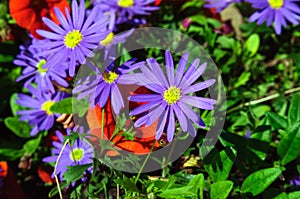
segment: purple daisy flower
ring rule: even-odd
[[[99,47],[97,49],[99,50],[104,49],[104,59],[106,59],[108,55],[111,50],[114,50],[114,48],[117,44],[126,42],[126,39],[133,33],[135,29],[133,28],[123,33],[115,34],[112,32],[109,33],[106,38],[99,43]],[[115,57],[111,58],[114,59]]]
[[[61,156],[57,164],[57,167],[56,174],[59,174],[60,178],[61,182],[64,174],[67,170],[67,166],[83,165],[90,164],[93,162],[94,154],[94,150],[91,144],[84,140],[85,139],[81,139],[77,138],[73,145],[67,144],[63,151]],[[52,162],[56,162],[61,151],[63,146],[64,141],[64,137],[62,133],[60,131],[56,131],[56,134],[59,140],[53,142],[53,146],[55,147],[52,151],[53,156],[45,157],[42,161],[47,163]],[[70,135],[70,131],[75,131],[70,129],[67,131],[67,135]],[[91,172],[93,167],[92,166],[88,168],[88,171]],[[84,181],[85,179],[86,178],[81,179]]]
[[[86,60],[86,57],[91,57],[94,55],[92,51],[94,49],[98,46],[98,43],[106,37],[109,32],[108,32],[106,27],[108,22],[107,18],[103,18],[95,22],[94,22],[96,15],[97,17],[98,9],[96,5],[93,9],[87,18],[85,18],[85,9],[84,0],[81,0],[79,7],[76,0],[72,0],[72,19],[69,12],[66,8],[66,18],[58,8],[55,8],[55,13],[61,25],[61,27],[57,25],[49,19],[44,17],[43,22],[54,32],[50,32],[45,30],[37,30],[37,33],[46,38],[49,39],[34,45],[35,48],[40,48],[44,50],[36,55],[43,56],[51,54],[54,56],[44,65],[55,65],[67,61],[68,63],[70,76],[74,76],[77,63],[84,64]]]
[[[113,16],[112,17],[116,19],[116,24],[118,24],[129,21],[137,21],[133,19],[134,15],[149,15],[151,11],[155,11],[159,9],[159,7],[155,6],[149,6],[157,0],[109,0],[111,1],[103,0],[98,0],[96,4],[100,6],[98,7],[105,12],[109,11],[111,12]]]
[[[188,58],[188,51],[183,55],[178,65],[176,72],[174,74],[174,65],[172,56],[170,52],[166,50],[165,55],[167,79],[160,66],[154,58],[146,59],[148,67],[144,66],[140,67],[142,71],[143,75],[136,76],[138,80],[144,86],[156,94],[139,94],[130,96],[128,100],[136,102],[146,102],[148,103],[138,107],[131,111],[129,115],[138,115],[149,110],[148,114],[141,117],[135,122],[135,126],[138,127],[144,124],[149,126],[158,119],[158,123],[156,131],[156,139],[158,140],[161,136],[164,129],[167,123],[167,138],[170,143],[173,138],[175,130],[175,114],[184,133],[185,132],[189,132],[191,136],[196,136],[196,131],[192,124],[194,123],[200,127],[205,129],[205,124],[195,111],[188,106],[189,105],[199,108],[208,110],[212,110],[216,101],[212,99],[194,96],[189,95],[195,92],[205,89],[215,83],[215,79],[212,79],[192,85],[200,76],[205,70],[207,63],[205,63],[198,67],[200,60],[196,58],[185,72],[185,70]]]
[[[206,8],[215,8],[217,9],[216,12],[220,12],[226,8],[231,4],[234,3],[238,3],[242,1],[243,0],[206,0],[206,4],[203,6]]]
[[[281,34],[281,30],[282,26],[286,27],[287,25],[287,21],[291,22],[293,24],[298,25],[298,21],[300,18],[300,9],[298,5],[294,2],[299,2],[300,0],[259,0],[261,1],[253,0],[247,0],[247,2],[251,3],[253,8],[255,8],[260,10],[256,12],[250,16],[249,21],[252,22],[257,21],[257,24],[261,24],[265,22],[266,21],[267,26],[270,26],[274,21],[274,27],[276,34]]]
[[[23,46],[20,46],[21,53],[17,57],[14,61],[14,64],[25,67],[22,72],[22,76],[21,76],[16,80],[17,82],[26,79],[24,87],[28,87],[29,84],[33,82],[36,83],[38,88],[45,92],[51,91],[50,92],[54,93],[55,91],[52,81],[54,81],[60,85],[64,87],[68,87],[68,83],[65,79],[67,76],[66,72],[63,67],[59,66],[49,66],[49,68],[42,68],[47,62],[49,56],[34,56],[40,51],[30,46],[27,48]],[[33,38],[33,43],[39,42],[34,39]]]
[[[23,121],[29,121],[29,124],[34,126],[31,131],[30,135],[32,136],[36,135],[39,131],[46,130],[48,130],[53,126],[56,115],[52,112],[50,110],[51,106],[56,102],[62,99],[63,97],[60,92],[55,94],[49,93],[45,93],[43,92],[39,89],[34,88],[30,85],[29,84],[28,89],[32,95],[33,96],[29,96],[24,94],[18,94],[18,100],[16,100],[16,103],[20,105],[31,109],[29,110],[21,110],[16,113],[19,115],[21,115],[20,120]]]
[[[97,103],[101,107],[105,106],[109,98],[111,99],[111,102],[114,113],[118,114],[124,106],[124,102],[120,91],[117,85],[137,84],[135,76],[138,74],[127,74],[136,69],[137,69],[145,64],[144,62],[135,63],[136,59],[131,59],[120,66],[114,71],[114,62],[109,65],[103,73],[100,72],[98,68],[91,63],[87,62],[91,68],[95,68],[98,75],[90,76],[85,79],[85,80],[77,82],[73,91],[74,94],[78,94],[77,98],[80,100],[81,99],[89,95],[88,100],[93,108]]]

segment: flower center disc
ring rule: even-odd
[[[126,8],[130,7],[134,5],[134,0],[119,0],[118,3],[119,6],[122,7]]]
[[[118,77],[119,75],[117,73],[110,71],[109,73],[105,72],[103,74],[103,80],[108,83],[110,84],[114,82]]]
[[[45,66],[46,61],[47,60],[43,59],[39,61],[36,66],[38,71],[41,73],[46,73],[48,69],[46,68],[47,69],[43,69],[44,64]]]
[[[64,39],[64,43],[67,47],[72,49],[74,48],[82,41],[83,37],[83,36],[79,30],[73,30],[75,31],[71,31],[65,35]]]
[[[83,157],[84,150],[80,148],[77,148],[73,149],[74,150],[70,153],[70,157],[72,161],[80,161]]]
[[[102,45],[107,46],[108,45],[113,41],[114,37],[114,32],[113,34],[112,32],[108,34],[105,39],[104,39],[99,43]]]
[[[270,7],[272,7],[274,9],[278,9],[282,7],[284,3],[284,0],[268,0]]]
[[[181,97],[181,90],[179,88],[172,86],[168,89],[169,90],[164,91],[163,96],[164,100],[170,105],[176,103]]]
[[[42,110],[43,110],[48,114],[46,115],[51,115],[54,113],[50,111],[50,109],[55,103],[55,102],[51,100],[52,101],[47,101],[42,104]]]

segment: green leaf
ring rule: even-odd
[[[257,52],[259,48],[260,44],[260,39],[259,35],[255,33],[256,34],[253,34],[249,37],[245,43],[245,48],[250,52],[250,56],[254,56]]]
[[[211,178],[214,182],[226,180],[228,177],[230,173],[230,171],[232,167],[236,157],[236,152],[235,150],[230,148],[226,148],[226,149],[220,152],[221,153],[216,153],[210,161],[209,157],[210,158],[208,155],[206,159],[204,159],[204,165],[205,169],[208,173]]]
[[[113,180],[116,181],[114,182],[120,185],[125,189],[127,190],[125,191],[134,192],[138,193],[139,191],[139,190],[136,186],[134,182],[134,179],[130,178],[128,178],[125,176],[123,176],[123,179],[117,179]]]
[[[270,122],[270,123],[274,130],[281,129],[279,128],[287,129],[288,127],[288,120],[281,116],[272,112],[268,112],[267,115],[268,119]]]
[[[241,190],[244,193],[251,193],[254,197],[262,192],[273,182],[281,175],[282,171],[280,168],[267,168],[255,172],[249,175],[244,181],[242,185]]]
[[[213,199],[226,199],[230,193],[233,187],[233,182],[231,181],[219,181],[217,182],[212,184],[210,190],[210,198]]]
[[[192,190],[193,186],[192,186],[189,185],[178,188],[173,188],[162,191],[162,193],[157,196],[168,199],[179,199],[191,197],[195,197],[196,195]]]
[[[300,197],[300,191],[294,191],[296,192],[292,192],[288,194],[288,199],[299,199]]]
[[[13,133],[19,137],[23,138],[27,138],[31,137],[30,134],[31,128],[27,122],[21,121],[16,117],[7,117],[4,122],[8,129],[10,129]]]
[[[249,72],[243,72],[238,79],[234,85],[235,88],[237,88],[241,86],[246,84],[248,82],[251,75],[251,73]]]
[[[55,112],[53,113],[68,114],[72,114],[73,112],[72,106],[72,102],[73,98],[71,96],[70,98],[66,98],[62,100],[57,102],[50,107],[50,111]]]
[[[203,199],[203,193],[204,179],[204,175],[201,173],[197,175],[187,184],[193,186],[192,191],[194,191],[195,194],[198,194],[198,190],[199,192],[200,199]]]
[[[300,141],[300,124],[299,122],[295,124],[288,133],[284,135],[279,144],[277,150],[277,152],[282,159],[282,164],[284,165],[292,161],[297,158],[297,157],[300,153],[300,149],[299,145]]]
[[[16,116],[18,115],[16,113],[20,110],[24,110],[24,107],[21,106],[16,103],[16,101],[18,98],[17,93],[15,93],[11,95],[10,100],[10,107],[13,115]]]
[[[9,161],[13,161],[19,158],[24,154],[24,150],[22,149],[5,148],[0,148],[0,159],[2,160]]]
[[[53,189],[49,192],[48,197],[51,198],[57,194],[58,194],[58,190],[56,185],[54,188],[53,186]],[[63,182],[61,183],[60,184],[60,189],[63,190],[68,186],[68,183],[67,182]]]
[[[91,164],[87,164],[83,165],[69,166],[66,167],[68,168],[66,172],[64,173],[64,177],[63,179],[67,181],[67,183],[75,182],[76,181],[82,178],[83,175],[86,170],[90,167],[91,167]]]
[[[300,95],[298,94],[294,94],[292,98],[290,107],[288,113],[288,117],[290,125],[291,124],[295,122],[300,121]]]
[[[275,197],[273,198],[276,199],[289,199],[288,194],[284,192],[282,192],[282,193],[278,195]]]
[[[23,149],[27,152],[31,154],[35,152],[35,151],[39,145],[41,141],[42,135],[41,137],[41,133],[36,139],[32,139],[28,141],[24,144]]]
[[[88,103],[87,99],[83,98],[84,99],[79,100],[76,98],[74,96],[72,101],[73,107],[73,113],[78,114],[79,117],[81,117],[88,111],[89,105],[89,101]]]

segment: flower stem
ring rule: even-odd
[[[142,172],[146,164],[149,159],[152,152],[156,143],[156,140],[154,140],[154,142],[150,150],[150,151],[147,156],[140,169],[135,180],[135,185],[137,183]]]
[[[259,99],[247,102],[243,104],[241,104],[228,110],[227,113],[227,114],[235,111],[241,108],[248,106],[256,105],[257,104],[268,101],[269,100],[274,99],[280,96],[279,92],[274,94],[270,95],[266,97]],[[293,88],[285,91],[283,94],[286,95],[300,91],[300,87],[295,87],[297,88]]]
[[[59,161],[66,146],[69,142],[69,139],[67,139],[64,144],[60,151],[57,159],[56,162],[54,169],[54,174],[58,190],[60,198],[61,199],[63,199],[62,194],[60,187],[58,178],[56,174],[57,166]]]

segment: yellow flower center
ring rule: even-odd
[[[172,86],[167,89],[169,90],[164,91],[163,96],[164,100],[170,105],[176,103],[181,97],[181,90],[179,88]]]
[[[284,0],[268,0],[270,7],[274,8],[272,9],[277,9],[281,8],[284,4]]]
[[[56,103],[54,101],[50,100],[51,101],[47,101],[42,104],[42,110],[44,110],[47,114],[48,115],[52,115],[53,113],[54,112],[50,111],[50,108]]]
[[[119,0],[118,3],[119,6],[122,7],[126,8],[130,7],[134,5],[134,0]]]
[[[107,46],[108,45],[113,41],[114,37],[114,33],[112,32],[108,34],[105,39],[104,39],[99,43],[102,45]]]
[[[83,158],[84,150],[80,148],[75,148],[70,154],[70,159],[73,161],[79,161]]]
[[[117,73],[110,71],[109,73],[105,72],[103,74],[103,80],[108,83],[110,84],[114,82],[118,77],[119,75]]]
[[[48,69],[46,68],[47,69],[43,69],[44,64],[45,66],[46,61],[47,60],[43,59],[39,61],[36,66],[38,71],[41,73],[46,73]]]
[[[71,31],[65,35],[64,39],[64,43],[66,47],[73,49],[74,48],[82,41],[83,37],[83,36],[79,30],[75,30]]]

